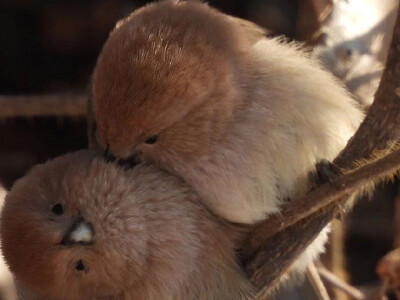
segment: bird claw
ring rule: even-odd
[[[320,161],[315,165],[315,171],[310,173],[309,178],[310,176],[310,181],[312,185],[312,189],[315,189],[324,184],[332,181],[341,174],[341,172],[339,168],[335,165],[329,161],[325,159],[324,159]]]

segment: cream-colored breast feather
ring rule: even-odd
[[[252,223],[265,219],[268,215],[279,211],[279,207],[286,199],[298,197],[306,192],[309,186],[308,179],[309,172],[313,171],[316,163],[322,159],[333,160],[345,146],[350,137],[354,134],[363,118],[363,114],[356,103],[334,77],[325,71],[295,44],[284,44],[278,39],[264,40],[255,44],[253,52],[253,65],[258,67],[247,78],[247,97],[251,97],[238,112],[223,139],[214,150],[213,159],[199,160],[193,169],[193,174],[191,183],[215,212],[232,221],[244,223]]]

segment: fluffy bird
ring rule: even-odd
[[[213,212],[230,221],[241,223],[254,223],[280,211],[280,205],[305,193],[309,187],[308,173],[315,169],[315,164],[323,159],[332,160],[342,150],[361,122],[363,115],[357,104],[339,83],[294,43],[287,43],[279,39],[262,39],[256,42],[248,36],[247,31],[230,17],[198,2],[162,1],[139,9],[117,24],[103,47],[93,74],[91,109],[94,116],[95,138],[109,159],[132,166],[139,161],[151,161],[163,169],[180,176],[196,191]]]
[[[153,166],[143,164],[128,172],[114,164],[105,163],[104,159],[87,150],[66,155],[33,168],[27,176],[17,182],[7,197],[1,217],[1,233],[3,254],[20,287],[20,294],[27,299],[227,299],[246,299],[252,296],[252,288],[237,264],[235,253],[235,248],[243,237],[244,231],[228,224],[208,211],[189,187],[178,178],[164,172]]]

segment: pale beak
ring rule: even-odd
[[[83,218],[80,218],[75,221],[71,227],[64,236],[61,242],[62,245],[89,245],[93,244],[94,240],[94,231],[92,225],[84,220]]]

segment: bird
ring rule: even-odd
[[[93,114],[93,138],[108,159],[133,168],[138,161],[148,161],[171,173],[178,175],[194,189],[213,212],[231,222],[253,224],[279,212],[281,204],[307,192],[309,184],[309,173],[315,170],[315,164],[324,159],[330,161],[341,151],[357,129],[364,116],[357,103],[334,77],[322,69],[316,60],[296,43],[285,41],[281,38],[247,38],[246,30],[228,16],[201,2],[189,1],[160,1],[140,8],[118,23],[111,33],[99,56],[92,76],[90,109]]]
[[[106,160],[130,169],[142,162],[152,163],[161,169],[182,179],[198,194],[202,202],[215,214],[234,224],[253,225],[281,212],[283,204],[288,205],[315,187],[311,174],[319,174],[315,166],[321,162],[329,163],[337,156],[354,134],[365,116],[362,109],[338,79],[323,69],[317,59],[301,45],[281,37],[269,38],[248,27],[242,26],[233,18],[204,3],[196,1],[170,1],[166,0],[149,4],[136,10],[116,24],[101,50],[91,78],[88,108],[91,148],[103,153]],[[289,269],[290,274],[304,274],[307,265],[323,252],[329,229],[328,225],[302,254],[298,256]]]
[[[144,163],[131,170],[126,170],[120,166],[106,162],[103,156],[92,150],[81,150],[61,156],[35,167],[24,177],[18,180],[6,197],[1,216],[1,244],[4,257],[16,280],[21,299],[223,299],[250,299],[253,294],[253,288],[240,267],[236,255],[236,248],[246,233],[244,229],[228,223],[208,210],[191,188],[180,179],[152,165]]]

